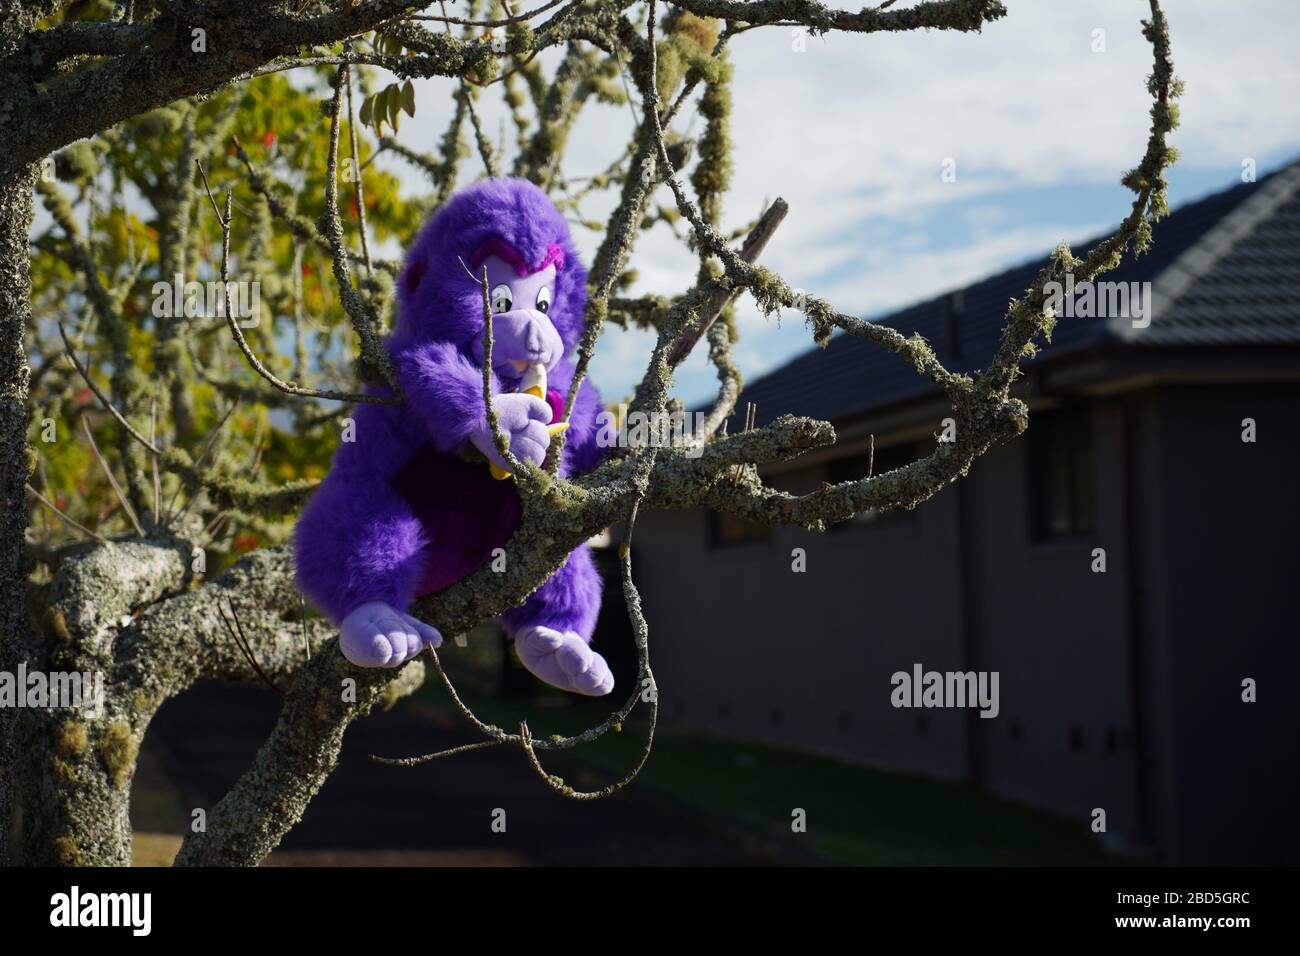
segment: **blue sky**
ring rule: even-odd
[[[1127,211],[1130,195],[1117,182],[1144,151],[1148,117],[1144,84],[1151,58],[1138,24],[1148,5],[1137,0],[1005,0],[1011,15],[977,35],[943,34],[808,37],[802,45],[787,27],[754,30],[733,40],[736,167],[725,225],[739,227],[778,194],[791,204],[791,212],[763,259],[796,286],[830,299],[840,310],[872,317],[1045,253],[1061,240],[1077,243],[1111,226]],[[1181,127],[1173,139],[1183,157],[1170,178],[1174,205],[1239,182],[1243,159],[1254,159],[1261,175],[1300,154],[1300,67],[1295,56],[1294,0],[1171,0],[1167,2],[1177,74],[1186,81]],[[737,361],[750,381],[812,345],[800,315],[764,320],[746,297],[740,304]],[[588,106],[574,131],[565,169],[573,177],[608,166],[634,123],[628,108]],[[663,228],[642,236],[632,263],[642,276],[637,291],[673,294],[687,288],[694,273],[693,257]],[[608,401],[618,400],[640,379],[651,342],[647,334],[609,329],[603,337],[591,374]],[[418,148],[432,151],[450,113],[450,83],[434,79],[417,84],[417,117],[403,126],[400,138]],[[692,404],[710,396],[714,377],[700,350],[678,373],[677,393]],[[488,129],[496,132],[506,113],[489,95],[480,107]],[[593,201],[585,214],[603,219],[613,199]],[[590,256],[598,237],[579,228],[577,242]],[[395,164],[413,191],[426,188],[420,176]],[[956,182],[941,182],[943,162],[956,160]],[[479,174],[470,157],[466,178]],[[1093,49],[1102,30],[1105,51]]]

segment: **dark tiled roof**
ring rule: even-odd
[[[1251,345],[1300,344],[1300,187],[1300,162],[1270,177],[1275,194],[1271,202],[1265,195],[1253,210],[1243,203],[1206,237],[1206,248],[1184,258],[1177,271],[1186,273],[1185,286],[1142,335],[1130,337],[1131,344],[1142,346]]]
[[[1130,321],[1059,318],[1052,340],[1031,363],[1047,361],[1106,345],[1137,350],[1152,347],[1300,344],[1300,165],[1299,161],[1252,184],[1242,184],[1181,207],[1156,225],[1151,251],[1136,260],[1131,254],[1103,279],[1116,282],[1153,282],[1153,320],[1147,329],[1133,330]],[[760,424],[786,412],[832,420],[924,396],[934,391],[909,365],[878,346],[856,337],[838,333],[824,349],[815,348],[745,387],[739,403],[756,402]],[[907,334],[918,333],[930,342],[947,368],[956,371],[975,371],[984,366],[996,350],[1008,301],[1022,296],[1047,262],[1046,257],[917,304],[878,320]],[[1101,238],[1083,244],[1086,251]]]

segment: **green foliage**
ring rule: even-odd
[[[279,485],[322,477],[337,439],[336,403],[291,402],[250,373],[221,321],[211,316],[176,317],[157,314],[159,303],[170,304],[168,263],[187,281],[219,281],[221,229],[192,160],[200,161],[219,204],[228,190],[235,197],[230,278],[259,283],[262,320],[243,332],[264,363],[283,378],[335,379],[342,388],[353,385],[342,361],[352,349],[352,331],[338,299],[328,251],[296,237],[270,213],[267,201],[252,188],[232,143],[238,141],[284,207],[311,223],[322,214],[330,120],[319,112],[333,71],[319,71],[304,79],[273,75],[229,89],[201,102],[183,102],[134,118],[92,140],[75,144],[55,156],[56,184],[116,311],[108,321],[96,310],[65,230],[58,223],[34,238],[32,273],[38,352],[32,356],[34,416],[28,438],[37,455],[31,482],[74,519],[105,534],[123,533],[131,527],[81,431],[78,418],[86,415],[101,450],[120,481],[129,468],[119,451],[132,443],[63,356],[56,322],[62,322],[95,381],[120,404],[123,384],[141,394],[129,419],[146,436],[150,431],[150,402],[156,410],[159,443],[197,455],[237,395],[245,398],[223,428],[204,464],[230,479]],[[373,241],[404,239],[417,229],[428,207],[401,197],[398,177],[373,165],[374,141],[360,136],[357,163],[351,162],[347,121],[343,121],[339,192],[345,233],[356,237],[360,216],[352,180],[358,170],[364,179],[365,220]],[[288,525],[232,515],[208,559],[208,572],[217,570],[241,551],[284,538]],[[32,517],[41,535],[60,541],[72,533],[41,507]],[[164,471],[162,505],[189,499],[176,477]],[[190,411],[185,428],[178,422],[168,368]],[[413,91],[398,95],[413,112]],[[122,345],[120,368],[113,343]]]

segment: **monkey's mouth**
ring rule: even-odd
[[[508,359],[505,364],[518,376],[522,376],[528,368],[530,364],[527,360]]]

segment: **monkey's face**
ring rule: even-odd
[[[577,345],[583,329],[587,274],[573,246],[565,218],[538,187],[522,179],[483,180],[459,191],[432,216],[408,251],[398,287],[398,321],[389,347],[400,349],[437,341],[452,344],[473,362],[482,363],[484,330],[483,271],[488,272],[488,296],[492,320],[494,372],[513,383],[520,379],[519,367],[542,365],[549,374]]]
[[[557,268],[554,262],[537,271],[521,276],[516,268],[495,255],[488,255],[478,268],[486,267],[492,316],[492,364],[497,374],[504,379],[519,380],[528,367],[541,363],[550,372],[560,361],[566,351],[559,332],[549,316],[555,296]],[[484,350],[484,341],[481,335],[474,345],[474,357],[481,363]]]

